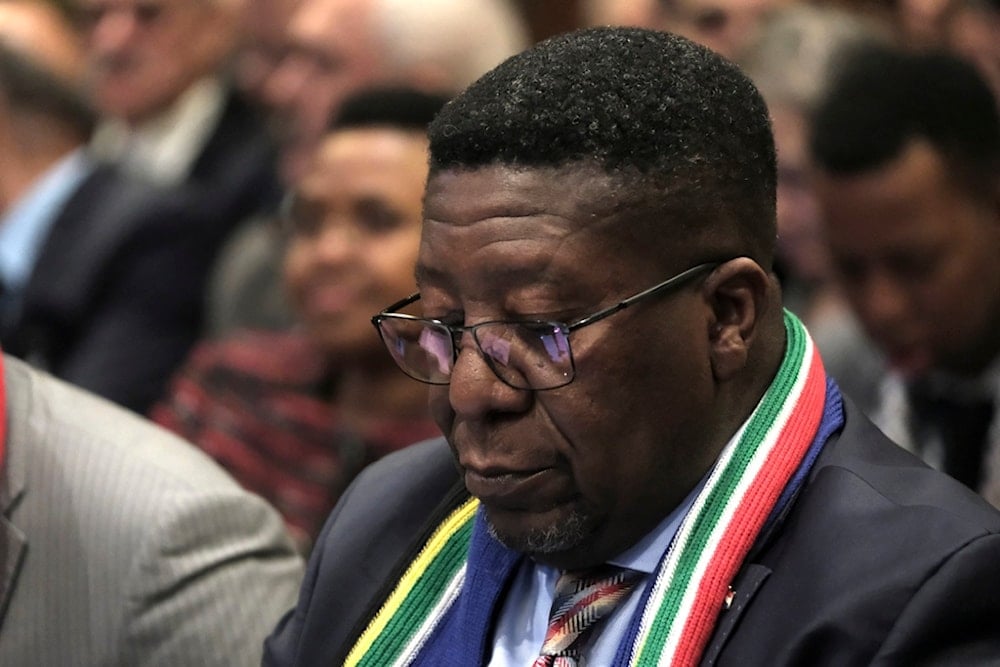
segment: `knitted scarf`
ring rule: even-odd
[[[719,457],[665,555],[647,593],[637,628],[629,635],[628,665],[696,665],[711,635],[718,615],[724,607],[730,584],[759,536],[776,520],[804,480],[824,441],[816,436],[824,410],[826,376],[814,345],[798,318],[785,311],[786,352],[776,376],[758,406]],[[465,579],[469,547],[479,502],[473,497],[452,512],[433,532],[347,656],[345,665],[377,667],[412,664],[458,597]]]

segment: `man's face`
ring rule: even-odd
[[[913,142],[891,163],[869,173],[848,177],[820,176],[817,189],[835,265],[846,294],[868,332],[895,367],[908,376],[918,376],[933,368],[960,373],[975,373],[987,365],[998,349],[997,327],[1000,323],[1000,222],[996,202],[984,202],[955,186],[945,163],[928,143]]]
[[[380,362],[391,363],[369,321],[372,315],[391,302],[414,290],[413,270],[419,243],[422,198],[427,170],[427,140],[422,133],[378,128],[337,131],[322,141],[311,166],[298,187],[288,222],[291,238],[285,261],[285,274],[291,300],[310,333],[324,349],[338,355],[375,356]]]
[[[162,111],[176,100],[192,83],[216,70],[233,47],[235,38],[235,17],[230,0],[78,0],[83,20],[92,89],[99,109],[104,113],[133,122],[139,122]]]
[[[510,388],[493,374],[477,350],[470,334],[464,335],[449,386],[432,386],[431,411],[452,447],[470,492],[481,499],[495,534],[507,545],[564,568],[599,563],[625,550],[653,528],[689,492],[711,464],[703,421],[712,395],[704,316],[695,315],[702,301],[698,282],[574,332],[570,338],[577,373],[572,383],[559,389],[535,392]],[[474,170],[437,173],[428,184],[417,273],[424,315],[460,326],[501,319],[575,320],[668,278],[664,260],[636,252],[639,242],[615,231],[612,219],[590,204],[596,200],[609,201],[607,187],[578,170],[515,170],[493,166]],[[686,268],[678,258],[673,273]]]
[[[285,57],[288,48],[287,41],[287,26],[298,4],[298,0],[247,0],[242,13],[241,40],[235,69],[237,82],[242,90],[255,100],[263,101],[267,81]]]
[[[275,113],[282,152],[282,175],[286,183],[295,183],[304,171],[316,145],[324,133],[331,114],[342,102],[345,97],[361,87],[381,79],[382,66],[375,40],[371,0],[304,0],[293,15],[288,28],[287,53],[262,87],[262,99]]]

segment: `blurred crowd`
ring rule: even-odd
[[[769,105],[778,152],[778,274],[788,306],[809,326],[841,386],[892,438],[985,495],[1000,487],[1000,425],[994,406],[1000,391],[1000,73],[1000,3],[996,0],[520,0],[0,0],[0,346],[6,354],[145,416],[190,441],[280,512],[297,552],[307,554],[339,496],[363,466],[389,452],[438,434],[426,413],[426,388],[400,374],[369,322],[374,313],[415,288],[412,271],[418,247],[427,152],[423,128],[449,98],[502,60],[557,31],[594,25],[634,25],[676,32],[718,51],[748,72]],[[958,412],[940,399],[969,396],[979,412]]]

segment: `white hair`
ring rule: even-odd
[[[529,45],[528,32],[520,15],[507,0],[376,0],[376,21],[388,66],[399,74],[433,70],[439,79],[437,83],[453,92],[458,92],[508,57],[521,51]]]
[[[873,18],[858,14],[833,6],[820,6],[795,4],[774,11],[764,21],[751,42],[736,60],[770,103],[780,102],[808,110],[818,102],[840,60],[857,47],[872,42],[886,42],[889,38],[887,28]]]

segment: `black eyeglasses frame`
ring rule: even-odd
[[[420,317],[397,312],[420,299],[420,292],[416,292],[392,304],[373,316],[371,320],[384,344],[389,347],[380,324],[384,319],[399,319],[418,322],[425,322],[450,331],[453,342],[452,367],[457,360],[460,349],[458,342],[465,332],[471,332],[481,355],[496,376],[507,385],[520,390],[545,391],[566,386],[575,379],[575,360],[572,353],[572,344],[569,345],[570,370],[568,378],[564,383],[549,387],[539,388],[519,387],[510,383],[495,368],[493,359],[482,348],[475,331],[480,327],[499,324],[518,325],[545,325],[560,329],[568,339],[570,333],[605,319],[635,304],[682,285],[702,274],[707,274],[729,260],[700,263],[688,268],[656,285],[641,291],[614,304],[570,323],[541,320],[492,320],[470,325],[451,325],[437,319]],[[441,386],[450,384],[450,370],[448,382],[436,382],[416,377],[400,366],[401,370],[413,379],[428,384]]]

